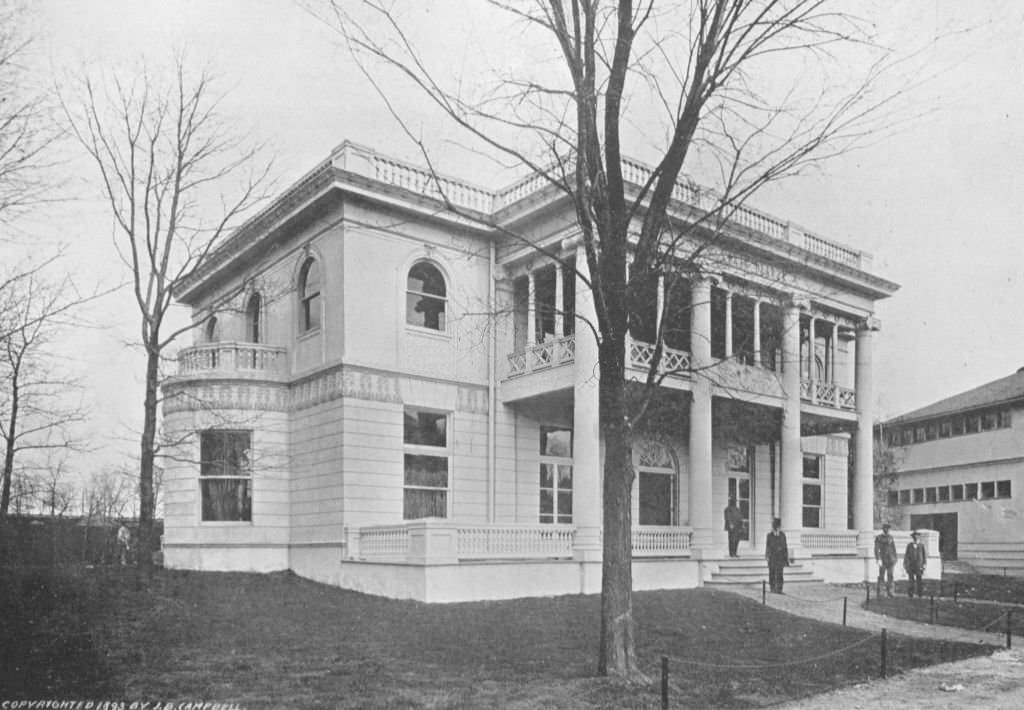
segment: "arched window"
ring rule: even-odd
[[[669,526],[678,524],[677,502],[678,498],[678,469],[673,452],[665,445],[656,441],[640,439],[636,442],[633,449],[634,465],[637,471],[639,525]]]
[[[300,326],[301,332],[307,332],[319,329],[321,325],[321,307],[320,303],[321,289],[319,266],[316,260],[310,256],[304,263],[300,272],[299,283],[300,305]]]
[[[407,304],[406,311],[408,324],[443,332],[446,328],[446,287],[444,279],[439,269],[429,262],[418,262],[410,269],[407,280]]]
[[[219,326],[217,316],[212,316],[206,321],[205,332],[205,338],[206,342],[213,343],[219,341]]]
[[[260,327],[262,303],[260,293],[253,293],[248,300],[246,308],[246,336],[249,342],[256,343],[261,342],[261,332]]]

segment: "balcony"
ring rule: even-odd
[[[575,335],[569,335],[558,338],[554,338],[527,347],[523,350],[508,355],[509,370],[507,377],[511,378],[549,369],[573,362],[575,358]]]
[[[841,386],[835,383],[819,380],[801,380],[801,400],[815,405],[850,411],[856,411],[856,394],[854,389]]]
[[[255,343],[229,342],[214,342],[201,344],[183,349],[178,354],[178,378],[233,379],[284,381],[287,377],[287,348]]]

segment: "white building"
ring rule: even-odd
[[[967,561],[981,571],[999,574],[1024,574],[1024,508],[1020,503],[1020,494],[1024,489],[1024,369],[1016,373],[944,399],[891,420],[879,426],[879,435],[889,448],[896,473],[887,493],[887,514],[894,524],[909,528],[929,528],[939,531],[939,545],[943,559]]]
[[[194,311],[196,344],[181,351],[179,373],[164,386],[165,429],[182,442],[165,471],[165,561],[169,567],[228,570],[292,570],[306,577],[370,593],[437,601],[591,592],[600,590],[601,463],[594,337],[584,326],[592,299],[575,274],[586,270],[571,207],[563,196],[536,176],[495,192],[430,173],[347,142],[235,234],[176,295]],[[697,586],[750,560],[728,561],[721,514],[730,495],[738,497],[748,528],[742,551],[756,565],[772,518],[779,515],[803,568],[822,578],[856,581],[872,574],[872,346],[875,301],[893,294],[897,285],[871,274],[869,256],[744,207],[706,254],[708,273],[689,282],[665,278],[651,296],[651,313],[634,324],[627,350],[629,374],[642,379],[652,353],[649,325],[664,307],[666,288],[688,296],[668,317],[664,414],[637,436],[634,448],[634,578],[636,589]],[[696,220],[707,194],[681,183],[671,210],[675,220]],[[626,165],[633,186],[651,174],[642,164]],[[854,475],[848,475],[850,449],[856,450]]]

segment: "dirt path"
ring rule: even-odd
[[[788,710],[851,710],[859,708],[875,710],[925,708],[932,710],[947,708],[975,708],[1017,710],[1024,705],[1024,639],[1014,636],[1012,650],[1000,650],[991,655],[907,671],[889,679],[881,679],[779,706]],[[860,609],[860,598],[851,596],[850,589],[825,585],[794,586],[783,595],[768,594],[768,605],[791,613],[834,623],[842,623],[842,597],[850,596],[847,606],[847,623],[851,626],[877,632],[884,628],[891,632],[912,636],[997,645],[1005,645],[1005,634],[973,631],[896,619]],[[735,590],[745,596],[761,599],[760,589]]]

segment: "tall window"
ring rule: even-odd
[[[443,276],[437,267],[427,262],[419,262],[410,269],[407,280],[406,319],[408,324],[439,331],[446,330],[446,286]]]
[[[821,528],[822,487],[821,483],[823,463],[823,457],[816,455],[804,455],[803,460],[803,493],[802,524],[803,528]]]
[[[447,438],[448,415],[441,413],[406,407],[404,411],[404,491],[403,518],[409,520],[430,517],[447,518],[449,471],[449,452]]]
[[[317,330],[321,327],[321,277],[318,262],[310,256],[304,263],[300,272],[299,284],[300,304],[300,328],[302,332]]]
[[[215,430],[200,431],[200,457],[201,519],[205,521],[231,522],[252,521],[252,511],[251,433],[247,431]]]
[[[567,428],[541,426],[540,437],[539,523],[572,523],[573,499],[572,429]]]
[[[654,525],[667,526],[677,524],[676,506],[678,477],[673,457],[668,447],[658,442],[640,440],[634,446],[635,464],[638,476],[638,521],[640,525]]]
[[[246,336],[249,342],[256,343],[261,342],[261,333],[260,329],[261,313],[262,305],[260,293],[253,293],[248,300],[246,307]]]
[[[217,316],[212,316],[206,321],[205,332],[205,338],[206,342],[213,343],[219,341],[219,326]]]

